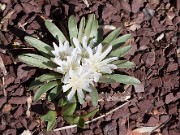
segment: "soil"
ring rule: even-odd
[[[147,127],[152,127],[159,126],[159,129],[150,134],[159,135],[180,135],[180,74],[180,11],[180,0],[110,0],[87,0],[88,3],[84,4],[86,0],[11,0],[1,0],[0,5],[0,79],[0,134],[5,135],[17,135],[28,129],[35,135],[68,135],[72,134],[81,135],[90,135],[94,134],[101,135],[141,135],[144,133],[137,132],[133,129],[138,129],[144,127],[143,131],[147,131]],[[51,45],[54,40],[53,38],[44,26],[43,19],[51,19],[59,28],[64,29],[67,27],[67,22],[70,15],[75,15],[78,21],[83,16],[88,17],[90,13],[95,13],[96,17],[99,21],[100,25],[104,28],[104,35],[106,35],[110,30],[103,26],[109,25],[122,28],[122,34],[129,33],[133,35],[131,42],[133,49],[124,57],[137,65],[131,69],[122,70],[118,69],[117,72],[123,72],[138,78],[143,84],[136,86],[129,86],[116,83],[111,85],[107,84],[97,84],[97,89],[102,92],[106,93],[106,96],[101,93],[100,95],[105,97],[111,97],[112,100],[103,99],[99,104],[100,111],[94,117],[98,117],[124,103],[124,96],[128,95],[122,91],[128,91],[130,98],[128,99],[129,103],[108,116],[90,124],[84,129],[75,128],[59,131],[46,132],[46,123],[40,120],[40,116],[46,113],[49,108],[54,108],[53,104],[45,100],[41,100],[37,102],[33,102],[30,108],[30,115],[25,114],[29,107],[27,100],[31,100],[34,94],[33,92],[28,90],[28,86],[33,79],[46,71],[26,65],[18,61],[17,55],[23,52],[37,52],[24,41],[24,36],[29,35],[36,37]],[[55,128],[59,128],[68,124],[59,115]],[[88,111],[92,109],[92,105],[88,103],[82,106],[80,110]]]

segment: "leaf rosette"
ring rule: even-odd
[[[38,50],[41,54],[33,54],[29,53],[18,55],[19,60],[25,63],[39,68],[51,70],[51,73],[47,73],[35,79],[31,84],[29,88],[33,90],[37,89],[34,98],[35,101],[39,100],[43,94],[48,92],[48,100],[52,100],[56,98],[59,94],[63,92],[66,96],[66,102],[61,100],[62,114],[66,120],[71,124],[79,124],[79,127],[84,127],[84,118],[90,116],[90,114],[94,114],[97,110],[85,116],[73,116],[76,108],[76,103],[73,101],[77,101],[81,104],[85,103],[86,95],[88,92],[94,106],[98,106],[98,91],[94,86],[94,82],[103,83],[111,83],[118,82],[132,85],[137,84],[141,84],[139,80],[131,76],[118,74],[114,74],[114,70],[118,68],[130,68],[134,67],[134,63],[126,60],[121,60],[118,58],[122,57],[130,51],[132,45],[124,45],[131,37],[130,33],[120,36],[119,35],[122,29],[118,28],[110,33],[103,39],[102,29],[99,26],[94,14],[91,14],[85,24],[85,17],[82,17],[78,26],[74,15],[69,17],[68,24],[69,37],[66,37],[60,29],[53,23],[47,20],[45,22],[45,26],[54,37],[54,38],[58,40],[58,45],[53,42],[53,47],[35,38],[28,36],[25,37],[25,41]],[[53,124],[48,126],[48,130],[51,129]],[[54,112],[50,112],[47,116],[51,114],[55,116]],[[46,114],[43,118],[46,121],[50,120],[45,118]]]

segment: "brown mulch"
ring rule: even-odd
[[[1,0],[0,3],[0,89],[0,134],[5,135],[15,135],[21,134],[24,130],[28,129],[35,135],[41,134],[46,135],[62,135],[70,134],[87,135],[95,134],[102,135],[122,135],[133,134],[132,129],[142,127],[154,127],[160,125],[160,129],[152,134],[173,135],[180,135],[180,90],[179,81],[180,75],[179,71],[180,67],[180,0],[149,0],[145,1],[141,0],[96,0],[88,0],[89,7],[81,0],[28,0]],[[40,115],[45,114],[48,108],[54,108],[53,104],[43,100],[31,104],[30,117],[27,117],[26,112],[28,108],[27,99],[30,95],[33,96],[33,92],[28,90],[27,88],[31,81],[37,76],[45,72],[33,67],[28,66],[18,61],[16,56],[22,52],[32,52],[36,51],[24,41],[23,36],[28,35],[40,38],[45,42],[51,44],[54,40],[45,27],[44,28],[43,18],[53,20],[59,28],[64,29],[67,25],[68,16],[74,14],[78,21],[83,16],[87,17],[91,13],[95,13],[96,17],[99,21],[100,25],[111,25],[122,28],[122,34],[129,33],[133,35],[132,43],[133,47],[132,51],[125,57],[136,64],[136,68],[125,70],[117,70],[117,72],[124,72],[136,77],[143,83],[138,86],[128,87],[118,83],[110,85],[105,84],[97,85],[99,91],[107,92],[110,97],[117,96],[117,92],[123,92],[125,88],[131,94],[130,103],[108,116],[90,124],[84,129],[75,128],[71,129],[54,132],[46,132],[46,123],[40,121]],[[98,116],[116,107],[122,103],[121,101],[110,101],[105,100],[99,103],[100,111],[96,116]],[[56,128],[61,127],[66,125],[62,117],[58,116],[57,121]],[[91,109],[91,106],[83,105],[82,108]],[[109,30],[105,29],[106,34]]]

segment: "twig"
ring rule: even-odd
[[[34,50],[34,48],[29,48],[31,47],[27,48],[17,48],[7,49],[10,50]]]
[[[5,87],[4,89],[5,82],[4,81],[4,77],[3,75],[2,80],[3,90],[4,96],[7,96],[7,93]]]
[[[78,126],[76,125],[69,125],[71,126],[66,126],[52,130],[55,131],[59,131],[67,129],[74,128]]]
[[[4,63],[0,55],[0,68],[4,76],[8,75],[7,74],[7,71],[5,67]]]
[[[98,120],[104,117],[105,117],[110,114],[121,108],[130,102],[131,101],[127,101],[127,102],[123,104],[108,112],[98,117],[93,119],[90,121],[86,121],[85,124],[88,124]],[[77,125],[69,125],[71,126],[66,126],[52,130],[54,131],[58,131],[72,128],[77,127]]]
[[[171,120],[172,116],[172,114],[167,120],[158,126],[156,126],[158,127],[154,129],[153,132],[161,128],[165,125]]]
[[[110,30],[115,30],[117,28],[115,26],[111,25],[100,25],[100,28]]]
[[[7,93],[4,86],[5,86],[4,77],[5,76],[7,75],[7,71],[3,61],[0,55],[0,70],[2,71],[3,75],[2,79],[2,83],[3,87],[2,85],[3,89],[4,96],[7,96]]]

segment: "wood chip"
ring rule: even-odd
[[[0,25],[0,29],[3,31],[7,31],[8,21],[11,17],[14,12],[14,10],[10,10],[7,14],[2,20],[1,18]]]
[[[6,7],[6,4],[1,4],[0,2],[0,11],[4,11]]]
[[[140,92],[144,92],[144,85],[142,84],[138,85],[134,85],[135,92],[140,93]]]
[[[29,117],[30,117],[30,109],[32,102],[32,97],[30,95],[27,99],[27,107],[26,116]]]
[[[87,0],[83,0],[83,1],[88,8],[90,6]]]
[[[156,41],[158,41],[158,42],[163,39],[164,35],[164,33],[162,33],[157,37]]]
[[[148,20],[149,20],[154,16],[155,12],[156,11],[148,8],[144,8],[143,10],[144,16],[145,14],[145,19]]]
[[[32,135],[31,131],[27,130],[25,130],[19,135]]]
[[[7,71],[3,61],[0,55],[0,69],[5,77],[7,75]]]

